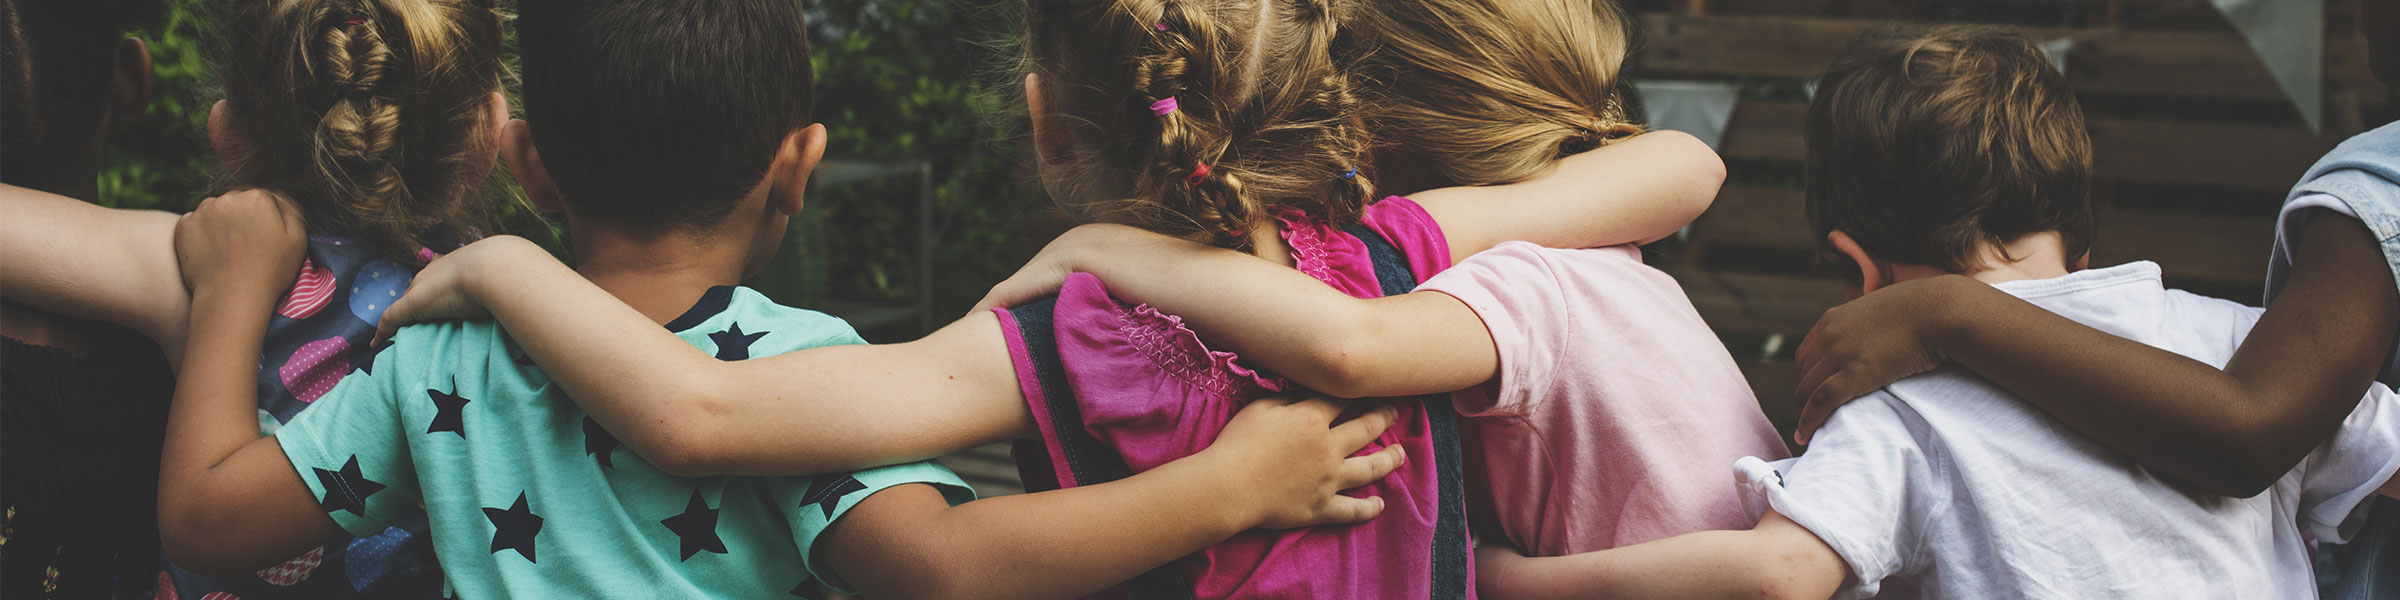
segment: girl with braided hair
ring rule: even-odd
[[[488,227],[498,206],[481,187],[493,166],[508,107],[502,94],[502,16],[494,0],[215,0],[207,5],[216,35],[211,41],[226,97],[211,109],[207,134],[234,188],[272,194],[298,207],[311,238],[296,284],[276,311],[265,345],[257,420],[237,425],[271,432],[373,356],[366,342],[379,318],[423,263]],[[121,324],[150,338],[179,363],[190,302],[170,245],[175,218],[155,212],[111,210],[25,189],[8,188],[0,196],[12,216],[0,233],[8,299],[60,314]],[[168,565],[155,575],[164,598],[227,594],[245,598],[435,598],[442,590],[421,514],[373,538],[338,538],[272,569],[241,577],[202,577]]]
[[[1250,252],[1250,261],[1315,281],[1310,285],[1364,298],[1405,291],[1461,257],[1511,238],[1579,248],[1662,238],[1698,213],[1722,177],[1713,154],[1687,135],[1639,135],[1568,157],[1554,173],[1512,185],[1444,190],[1428,203],[1378,195],[1364,97],[1353,87],[1360,42],[1341,28],[1347,0],[1032,0],[1026,6],[1023,71],[1042,183],[1070,213],[1085,221],[1130,226],[1184,243]],[[1069,277],[1057,295],[1008,310],[979,311],[914,343],[813,350],[727,363],[696,353],[527,244],[490,239],[432,264],[384,325],[491,312],[597,421],[646,458],[710,473],[819,473],[939,456],[986,443],[1020,441],[1020,465],[1032,490],[1091,485],[1160,467],[1208,446],[1245,403],[1323,379],[1321,374],[1272,374],[1208,345],[1176,315],[1115,300],[1097,278]],[[1399,422],[1356,460],[1360,471],[1398,469],[1331,507],[1364,522],[1347,526],[1248,532],[1162,555],[1190,554],[1126,583],[1136,597],[1473,597],[1455,414],[1437,399],[1393,401]],[[1110,552],[1121,560],[1161,556],[1161,546]],[[1161,498],[1162,502],[1221,503],[1239,498]]]

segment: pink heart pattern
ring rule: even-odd
[[[277,309],[277,314],[296,320],[311,317],[328,304],[338,287],[332,272],[315,266],[312,260],[305,259],[298,277],[285,300]]]
[[[258,577],[269,584],[286,587],[296,585],[307,580],[322,563],[324,547],[320,546],[277,566],[256,572]]]
[[[347,339],[337,336],[308,343],[297,350],[278,371],[285,388],[294,398],[310,404],[331,390],[352,367],[347,352],[349,343]]]

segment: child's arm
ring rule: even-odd
[[[1409,195],[1439,223],[1457,261],[1506,241],[1525,241],[1554,248],[1587,248],[1656,241],[1675,233],[1698,217],[1712,203],[1726,175],[1722,161],[1704,142],[1681,132],[1661,131],[1646,133],[1560,160],[1551,172],[1532,180],[1506,185],[1442,188]]]
[[[2079,432],[2171,478],[2213,493],[2247,497],[2265,490],[2335,432],[2388,360],[2400,319],[2400,292],[2373,236],[2357,220],[2322,211],[2309,219],[2295,247],[2292,274],[2283,294],[2263,315],[2224,370],[2085,327],[1964,277],[1941,277],[1898,284],[1827,312],[1799,349],[1802,442],[1842,402],[1906,376],[1932,369],[1946,357],[2020,395]]]
[[[1483,547],[1477,553],[1477,591],[1480,596],[1497,600],[1595,598],[1756,598],[1822,600],[1834,594],[1849,575],[1849,568],[1834,550],[1808,530],[1772,510],[1754,529],[1746,531],[1706,531],[1609,550],[1567,556],[1530,558],[1504,547]]]
[[[829,346],[740,361],[721,361],[684,342],[558,262],[545,251],[520,237],[501,236],[479,241],[431,263],[384,315],[377,335],[384,340],[401,325],[429,320],[474,317],[487,308],[534,361],[601,425],[616,433],[624,444],[661,469],[678,475],[731,474],[778,475],[831,473],[933,458],[985,444],[1034,436],[1037,431],[1022,396],[997,318],[988,313],[972,315],[917,341],[899,344]]]
[[[0,222],[0,288],[8,299],[52,313],[122,325],[152,338],[172,360],[180,360],[189,301],[171,242],[177,215],[160,211],[108,209],[71,198],[13,186],[0,186],[0,212],[10,216]],[[229,196],[266,195],[262,192],[238,192]]]
[[[232,574],[253,571],[298,554],[341,530],[325,516],[274,439],[258,437],[255,384],[262,341],[273,305],[295,277],[305,239],[296,210],[265,196],[214,199],[203,203],[174,230],[174,246],[185,258],[194,291],[188,359],[182,366],[170,413],[159,478],[158,519],[166,552],[178,565],[204,573]]]
[[[1379,479],[1404,461],[1396,445],[1364,457],[1348,458],[1394,422],[1396,413],[1387,406],[1345,423],[1333,424],[1345,405],[1321,399],[1297,402],[1266,398],[1246,406],[1207,450],[1124,480],[1055,491],[998,497],[951,506],[929,485],[900,486],[869,497],[836,523],[819,543],[832,568],[869,598],[1061,598],[1088,595],[1256,527],[1278,528],[1362,521],[1380,512],[1382,499],[1345,497],[1337,492]]]
[[[1446,392],[1476,385],[1497,376],[1498,356],[1494,341],[1477,314],[1459,299],[1437,292],[1419,292],[1374,299],[1359,299],[1327,286],[1303,273],[1252,256],[1128,227],[1102,224],[1081,226],[1060,236],[1015,275],[997,286],[978,306],[1007,306],[1055,292],[1069,272],[1089,272],[1099,277],[1120,298],[1151,303],[1181,317],[1217,342],[1317,392],[1342,397],[1380,397]]]

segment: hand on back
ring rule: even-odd
[[[1259,509],[1263,529],[1291,529],[1321,524],[1362,522],[1378,515],[1385,506],[1381,497],[1350,497],[1339,493],[1380,480],[1406,462],[1401,446],[1388,446],[1365,456],[1350,456],[1373,441],[1397,421],[1397,409],[1385,404],[1346,422],[1335,423],[1348,403],[1325,398],[1270,397],[1254,401],[1242,409],[1202,455],[1234,473],[1248,474],[1247,498]]]
[[[547,252],[528,240],[517,236],[501,235],[482,239],[435,259],[418,272],[406,292],[383,313],[372,343],[378,346],[389,341],[398,328],[412,324],[435,321],[476,319],[490,317],[489,311],[473,297],[469,283],[475,274],[486,270],[481,263],[495,260],[504,265],[517,253],[532,252],[547,257]]]
[[[196,296],[213,293],[258,294],[269,300],[280,297],[296,279],[306,248],[306,228],[298,208],[286,199],[261,190],[246,190],[208,199],[180,219],[175,228],[174,243],[185,287]]]
[[[1998,290],[1968,277],[1951,275],[1914,280],[1885,287],[1826,311],[1797,348],[1795,357],[1803,375],[1795,393],[1801,408],[1794,441],[1805,444],[1837,407],[1901,379],[1936,369],[1946,360],[1934,339],[1948,311],[1963,305],[1977,294],[2002,294]]]

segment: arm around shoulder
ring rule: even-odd
[[[1769,512],[1756,528],[1746,531],[1706,531],[1620,548],[1568,556],[1528,558],[1511,549],[1487,547],[1478,551],[1478,594],[1497,600],[1611,598],[1629,597],[1660,598],[1787,600],[1823,600],[1832,596],[1849,576],[1849,568],[1831,547],[1804,528],[1777,513]]]

